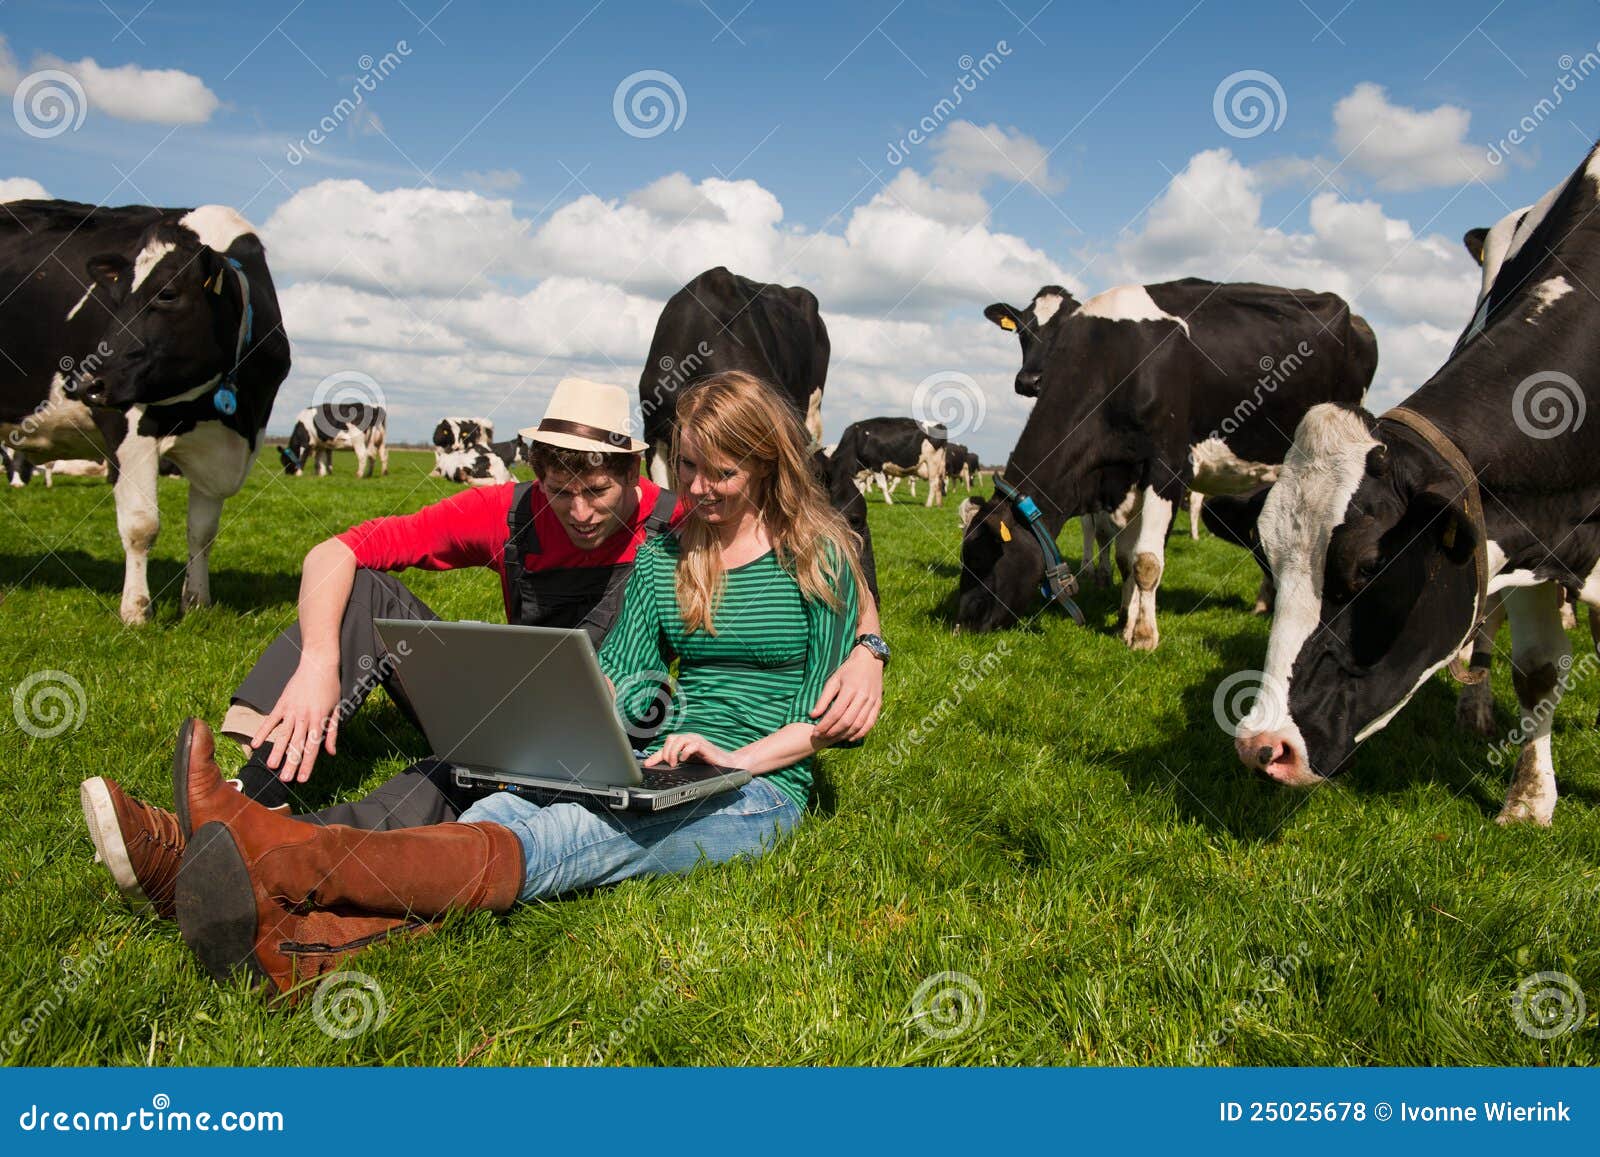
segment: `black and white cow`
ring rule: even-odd
[[[1215,536],[1250,552],[1255,558],[1262,571],[1262,578],[1252,610],[1253,614],[1270,614],[1276,598],[1270,569],[1260,548],[1258,525],[1261,510],[1271,490],[1270,482],[1243,494],[1208,497],[1201,503],[1200,519]]]
[[[225,206],[170,209],[136,206],[109,208],[59,201],[14,201],[0,215],[0,375],[0,441],[40,461],[63,457],[109,460],[113,467],[117,524],[126,557],[120,617],[133,624],[151,617],[146,560],[159,531],[155,484],[163,455],[177,462],[189,484],[188,555],[181,605],[187,609],[210,602],[208,556],[219,525],[222,502],[241,488],[256,455],[279,386],[289,372],[290,351],[262,244],[249,222]]]
[[[808,289],[756,282],[719,266],[697,275],[667,301],[659,318],[638,386],[648,469],[657,484],[670,487],[667,459],[678,394],[699,379],[724,371],[745,371],[775,386],[800,415],[815,444],[822,442],[821,404],[832,346],[816,297]],[[829,457],[818,448],[814,456],[814,471],[863,543],[861,563],[870,590],[877,595],[875,567],[864,499],[851,480],[831,471]]]
[[[451,452],[440,456],[435,464],[438,475],[448,480],[472,486],[497,485],[515,480],[504,461],[494,450],[478,446]]]
[[[386,440],[386,409],[367,402],[347,401],[307,407],[298,414],[287,445],[280,449],[280,458],[288,475],[302,475],[309,455],[314,460],[316,476],[323,477],[332,473],[334,450],[351,449],[356,457],[356,478],[370,477],[380,472],[386,476],[388,472],[388,456]]]
[[[529,444],[526,438],[520,433],[513,439],[489,443],[489,448],[501,461],[508,470],[517,465],[528,461]]]
[[[978,456],[964,445],[956,442],[948,442],[946,446],[946,481],[952,485],[958,479],[963,482],[967,495],[972,493],[974,480],[978,471]]]
[[[76,459],[56,459],[35,463],[20,452],[13,453],[0,444],[0,461],[9,484],[13,488],[24,488],[36,473],[42,476],[46,488],[52,488],[55,474],[72,477],[88,477],[103,478],[108,476],[108,466],[104,460]]]
[[[998,303],[985,316],[1022,336],[1024,359],[1016,389],[1039,398],[998,480],[1017,494],[987,499],[976,508],[964,532],[958,625],[986,631],[1014,623],[1033,609],[1045,567],[1044,549],[1023,520],[1025,498],[1037,505],[1041,526],[1053,539],[1068,519],[1084,514],[1121,512],[1127,524],[1114,543],[1123,580],[1124,641],[1135,650],[1157,647],[1156,594],[1164,568],[1164,541],[1185,486],[1204,494],[1238,493],[1266,481],[1289,447],[1289,432],[1312,404],[1332,400],[1355,402],[1362,398],[1376,368],[1377,344],[1370,327],[1336,295],[1245,283],[1225,284],[1190,279],[1162,284],[1117,286],[1079,304],[1058,286],[1041,290],[1026,311]]]
[[[1600,150],[1593,150],[1573,174],[1524,213],[1486,275],[1487,289],[1447,363],[1399,406],[1378,417],[1355,407],[1318,406],[1307,414],[1260,520],[1260,536],[1279,591],[1264,669],[1265,693],[1239,727],[1234,744],[1244,765],[1284,784],[1315,785],[1345,770],[1357,745],[1380,731],[1432,675],[1456,657],[1499,592],[1512,628],[1512,664],[1522,722],[1494,751],[1515,768],[1499,821],[1550,824],[1557,796],[1551,748],[1551,718],[1562,693],[1577,676],[1559,616],[1562,586],[1591,606],[1600,605],[1600,527],[1591,514],[1600,504],[1600,423],[1582,419],[1600,401],[1592,300],[1582,288],[1600,275]]]
[[[888,477],[921,477],[929,482],[925,506],[942,505],[947,468],[946,453],[948,438],[944,426],[927,426],[910,417],[876,417],[856,422],[845,429],[830,460],[830,470],[846,474],[858,483],[864,477],[876,482],[882,491],[886,504],[893,504]]]
[[[476,448],[488,448],[493,441],[494,429],[492,420],[487,418],[451,416],[441,419],[435,428],[431,439],[435,455],[435,467],[430,476],[444,476],[442,460],[447,455]]]

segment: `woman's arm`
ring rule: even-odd
[[[883,698],[884,663],[864,647],[852,646],[850,652],[829,678],[810,713],[815,720],[819,736],[827,743],[859,741],[872,729],[880,712]],[[859,620],[853,638],[862,634],[882,634],[876,603],[869,592],[863,591]]]
[[[829,745],[818,733],[819,729],[810,723],[789,723],[768,736],[732,751],[726,751],[698,734],[681,733],[668,737],[663,747],[646,760],[646,766],[664,765],[675,766],[687,761],[699,761],[746,770],[757,775],[779,770],[797,763]]]

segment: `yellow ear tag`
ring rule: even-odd
[[[1010,542],[1012,538],[1008,525],[1002,520],[999,525],[1000,533],[1003,542]]]
[[[1442,543],[1445,549],[1453,549],[1455,544],[1457,527],[1452,520],[1446,527],[1442,536]]]
[[[998,323],[1002,329],[1009,331],[1015,331],[1017,328],[1017,322],[1011,317],[1007,316],[1003,316]]]
[[[214,279],[207,287],[215,294],[218,295],[222,294],[223,273],[219,270]]]

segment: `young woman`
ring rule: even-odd
[[[657,708],[669,664],[679,665],[667,732],[652,743],[651,764],[699,760],[748,769],[755,777],[740,789],[657,814],[611,812],[571,802],[541,806],[517,794],[497,793],[472,805],[457,822],[383,833],[296,823],[249,800],[223,782],[212,759],[210,731],[193,721],[185,725],[173,773],[179,820],[189,840],[176,888],[178,921],[186,942],[219,980],[241,966],[285,992],[368,943],[454,909],[494,909],[641,875],[686,872],[697,864],[764,854],[799,824],[810,788],[815,752],[826,745],[810,714],[822,687],[858,641],[859,544],[809,471],[806,436],[797,418],[771,388],[745,373],[724,373],[700,382],[679,399],[674,457],[687,516],[676,534],[658,537],[639,551],[618,618],[599,655],[624,713],[635,720]],[[846,733],[861,734],[873,722],[877,705],[868,702]]]

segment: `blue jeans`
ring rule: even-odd
[[[778,789],[759,777],[738,789],[660,812],[616,812],[566,802],[543,806],[515,793],[498,792],[475,803],[459,816],[460,822],[492,822],[509,828],[518,838],[524,851],[524,879],[519,898],[522,903],[646,875],[685,874],[700,863],[721,863],[743,856],[759,856],[773,847],[799,824],[803,811]]]

